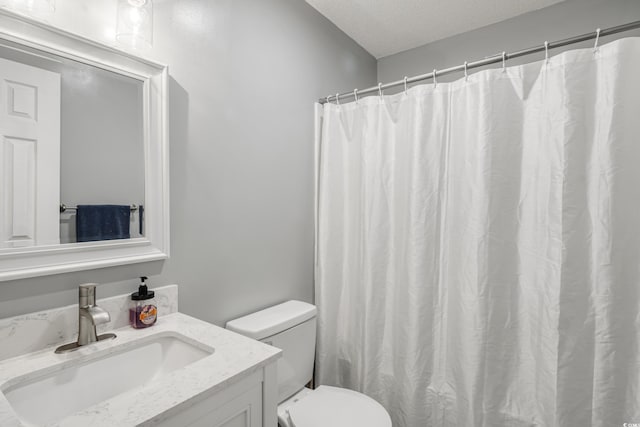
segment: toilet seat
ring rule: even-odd
[[[314,390],[303,390],[279,408],[282,418],[286,419],[286,411],[293,423],[293,427],[391,427],[391,420],[385,409],[373,399],[361,393],[346,389],[328,386],[321,386]]]

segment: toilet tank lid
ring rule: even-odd
[[[301,301],[291,300],[265,309],[227,322],[226,328],[233,331],[258,340],[266,338],[298,325],[316,316],[317,311],[315,306],[311,304]]]

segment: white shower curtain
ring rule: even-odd
[[[319,308],[317,383],[348,387],[368,394],[388,408],[395,427],[616,426],[640,422],[640,38],[627,38],[594,49],[574,50],[538,63],[479,72],[452,83],[427,84],[393,96],[371,97],[344,105],[325,104],[318,119],[316,302]]]

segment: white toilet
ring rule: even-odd
[[[283,356],[278,362],[277,368],[278,384],[278,422],[281,427],[391,427],[391,420],[385,409],[377,402],[364,394],[346,389],[327,386],[321,386],[313,390],[304,387],[312,378],[315,354],[316,332],[316,306],[300,301],[289,301],[228,322],[226,328],[279,348],[283,351]]]

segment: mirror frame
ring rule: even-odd
[[[28,17],[0,8],[0,40],[14,42],[33,48],[137,79],[143,83],[143,110],[145,173],[145,235],[139,238],[16,248],[0,249],[0,281],[4,281],[130,264],[168,259],[169,255],[169,192],[168,67],[75,34],[65,31]]]

